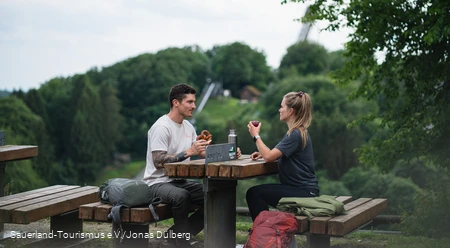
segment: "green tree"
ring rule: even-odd
[[[216,46],[211,50],[206,53],[213,58],[211,67],[213,72],[213,79],[223,83],[224,88],[231,90],[231,96],[238,98],[241,89],[248,85],[252,85],[262,91],[266,89],[273,77],[272,72],[266,62],[266,58],[263,52],[253,49],[244,43],[234,42],[234,43],[218,47]]]
[[[151,120],[155,120],[160,112],[156,113],[152,113],[152,108],[157,105],[154,97],[158,97],[157,101],[163,101],[160,97],[164,94],[160,89],[162,86],[155,85],[152,80],[154,76],[154,72],[152,68],[155,62],[153,54],[144,54],[121,62],[122,69],[118,76],[117,80],[118,96],[122,104],[122,111],[121,113],[124,117],[124,131],[125,135],[118,149],[125,151],[135,151],[133,152],[144,154],[146,145],[145,141],[146,139],[145,135],[151,122]]]
[[[420,192],[414,199],[416,205],[415,210],[402,214],[401,227],[403,232],[408,235],[424,236],[434,238],[447,238],[450,231],[450,225],[448,225],[449,216],[448,207],[450,204],[450,175],[448,169],[445,169],[436,180],[430,182],[430,186],[425,190]]]
[[[116,145],[123,137],[122,131],[123,125],[123,118],[120,112],[121,108],[119,99],[117,97],[117,90],[113,86],[113,82],[104,82],[100,85],[99,92],[99,97],[101,105],[101,109],[99,114],[103,125],[102,132],[103,133],[101,143],[104,147],[107,154],[109,154],[104,162],[111,162],[112,156],[118,150]]]
[[[31,89],[24,95],[23,99],[32,112],[41,117],[44,123],[45,132],[36,133],[36,140],[39,147],[39,155],[36,159],[36,163],[33,164],[35,169],[42,178],[45,178],[45,181],[51,182],[51,178],[49,177],[51,174],[51,164],[54,160],[54,146],[51,139],[49,135],[49,130],[47,124],[49,120],[44,100],[39,91],[35,89]]]
[[[71,105],[70,100],[72,88],[71,79],[69,78],[54,78],[41,86],[38,91],[44,100],[48,119],[45,124],[50,133],[51,141],[54,146],[54,154],[56,161],[61,161],[67,158],[66,147],[67,149],[67,138],[69,134],[68,129],[70,121],[68,117],[70,114],[70,109]],[[62,181],[57,183],[63,183]]]
[[[121,63],[123,66],[117,80],[119,97],[122,103],[122,114],[125,118],[124,139],[121,145],[121,150],[131,151],[139,156],[145,155],[146,143],[146,134],[150,126],[162,115],[168,112],[169,108],[168,97],[168,92],[173,85],[180,83],[187,83],[193,86],[200,92],[202,87],[209,76],[210,66],[210,59],[197,47],[193,46],[182,48],[170,48],[162,50],[154,54],[144,54],[127,60]]]
[[[286,53],[281,60],[279,68],[280,78],[284,78],[290,74],[303,75],[303,76],[311,74],[317,75],[318,74],[325,74],[329,68],[328,53],[326,49],[320,44],[314,43],[307,41],[303,41],[292,45],[288,48]]]
[[[39,145],[38,141],[47,135],[44,123],[42,119],[31,111],[22,100],[14,96],[0,97],[0,113],[2,113],[2,118],[0,118],[0,130],[5,130],[6,144],[25,145]],[[46,171],[47,164],[39,164],[40,167],[36,166],[38,157],[30,160],[14,162],[7,166],[6,170],[5,185],[5,190],[7,194],[29,190],[47,185],[46,179],[47,179],[46,175],[41,175],[36,171],[40,168],[40,172]]]
[[[345,84],[359,78],[363,82],[353,95],[371,99],[381,96],[385,100],[384,112],[372,115],[382,117],[381,127],[389,127],[390,133],[388,137],[379,139],[361,149],[360,160],[367,164],[377,165],[386,169],[393,167],[396,161],[402,158],[410,159],[414,157],[425,156],[433,160],[435,164],[450,168],[450,118],[450,110],[448,106],[450,102],[450,63],[448,54],[450,53],[450,2],[446,0],[404,1],[386,1],[352,0],[348,2],[338,1],[328,5],[328,1],[316,0],[309,6],[310,11],[303,19],[307,21],[325,20],[330,23],[326,30],[337,31],[344,26],[354,29],[346,46],[349,59],[345,66],[334,75],[340,84]],[[308,2],[304,0],[291,0],[295,2]],[[382,57],[377,60],[376,55],[382,53]]]
[[[74,89],[72,93],[71,106],[70,125],[68,126],[69,134],[67,137],[66,150],[68,157],[72,159],[78,171],[78,182],[83,183],[90,183],[95,180],[95,176],[103,164],[107,161],[110,156],[108,146],[102,142],[106,140],[107,130],[106,126],[111,124],[102,118],[103,107],[97,92],[86,75],[77,75],[73,77]]]

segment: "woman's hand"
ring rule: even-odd
[[[251,154],[250,158],[253,160],[257,160],[263,157],[261,155],[259,152],[255,152]]]
[[[261,126],[262,126],[262,123],[259,123],[258,126],[255,127],[252,123],[252,121],[250,121],[247,126],[250,134],[252,138],[253,137],[259,135]]]

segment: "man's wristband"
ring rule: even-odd
[[[183,152],[181,152],[178,154],[176,156],[177,161],[182,161],[186,159],[187,159],[187,154],[184,150]]]
[[[259,140],[260,136],[258,135],[255,136],[253,136],[253,141],[256,142],[258,138]]]

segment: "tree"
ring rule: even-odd
[[[366,164],[377,165],[385,169],[392,168],[397,160],[424,156],[434,161],[435,164],[445,167],[450,167],[450,117],[450,73],[450,56],[450,2],[446,0],[400,1],[372,1],[368,0],[334,1],[315,0],[309,7],[310,11],[302,20],[307,21],[327,20],[329,24],[326,30],[336,31],[345,26],[354,30],[346,47],[349,59],[345,66],[334,75],[338,83],[345,84],[357,79],[363,82],[354,92],[353,97],[363,96],[368,99],[380,97],[384,100],[384,112],[370,115],[368,119],[379,117],[383,120],[379,126],[389,128],[389,137],[380,138],[360,149],[360,160]],[[377,59],[376,55],[381,53],[385,56]],[[290,0],[294,2],[308,2],[304,0]]]
[[[239,97],[239,93],[241,89],[248,85],[252,85],[262,91],[266,89],[273,77],[270,67],[267,65],[264,53],[253,49],[244,43],[236,42],[231,44],[218,47],[216,46],[211,50],[206,53],[212,57],[212,68],[214,79],[223,83],[224,88],[230,89],[232,97]]]
[[[107,125],[111,125],[102,117],[103,108],[98,93],[91,84],[89,78],[85,75],[76,75],[73,79],[74,86],[71,99],[70,124],[68,127],[69,133],[66,144],[67,148],[66,150],[68,157],[72,159],[77,168],[78,174],[78,182],[83,183],[92,183],[95,179],[95,175],[112,154],[109,154],[110,149],[108,144],[102,144],[106,140],[107,132]]]
[[[18,95],[15,91],[12,95],[16,95],[21,98],[30,110],[35,114],[39,116],[43,121],[43,128],[46,130],[43,132],[39,132],[35,133],[36,143],[39,147],[39,151],[40,155],[35,159],[36,162],[32,164],[37,173],[48,182],[51,182],[51,165],[54,160],[54,146],[49,135],[48,125],[49,119],[45,105],[45,102],[39,91],[35,89],[31,89],[26,93],[20,92]]]
[[[41,86],[38,91],[44,100],[48,119],[45,124],[50,134],[52,143],[55,149],[54,153],[56,161],[61,161],[65,159],[66,154],[67,140],[69,133],[67,128],[70,122],[69,118],[67,118],[70,112],[70,107],[71,105],[70,100],[72,88],[71,79],[69,78],[54,78]],[[62,183],[61,181],[56,183]]]
[[[281,60],[279,68],[280,78],[283,78],[293,73],[299,75],[303,75],[303,76],[311,74],[316,75],[321,74],[325,74],[329,68],[328,54],[327,50],[321,45],[316,43],[312,43],[308,41],[303,41],[292,45],[288,48],[286,53]]]
[[[47,135],[44,123],[42,119],[31,111],[22,100],[14,96],[0,97],[0,113],[2,114],[2,118],[0,118],[0,129],[5,131],[6,140],[7,144],[28,145],[40,145],[38,142],[40,138],[45,138]],[[39,155],[38,158],[30,160],[13,162],[19,164],[15,165],[10,165],[6,167],[5,188],[8,193],[15,193],[33,189],[39,187],[46,186],[48,177],[47,175],[39,173],[35,165],[38,161]],[[40,164],[40,172],[47,171],[48,164]],[[42,154],[44,158],[47,154]]]
[[[170,48],[162,50],[155,54],[144,54],[127,60],[122,63],[124,67],[117,78],[119,98],[122,102],[122,114],[125,118],[124,139],[121,143],[122,150],[127,150],[141,156],[145,155],[146,143],[146,134],[150,126],[162,115],[168,112],[169,108],[168,97],[168,92],[173,85],[181,83],[187,83],[193,86],[199,91],[209,76],[210,66],[210,59],[196,47],[186,47],[184,48]]]
[[[116,145],[123,137],[121,132],[123,128],[123,118],[120,112],[121,108],[119,99],[118,99],[116,94],[116,90],[113,86],[113,82],[104,82],[100,85],[99,92],[99,96],[101,105],[100,118],[103,124],[102,133],[103,133],[101,142],[105,148],[105,151],[110,155],[106,157],[106,162],[110,162],[112,159],[112,154],[118,151]]]

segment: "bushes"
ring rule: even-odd
[[[351,195],[355,198],[363,197],[376,198],[388,198],[388,211],[384,214],[400,214],[406,211],[413,211],[415,204],[414,199],[416,194],[420,192],[420,188],[409,179],[397,177],[392,174],[381,174],[375,169],[365,169],[361,167],[356,167],[349,170],[341,179],[346,188],[350,189]]]
[[[450,212],[447,210],[450,205],[450,176],[447,169],[440,177],[434,181],[431,181],[428,188],[419,193],[415,199],[416,204],[416,208],[411,211],[404,213],[402,217],[401,228],[404,233],[408,235],[426,236],[432,238],[446,238],[450,232]]]

